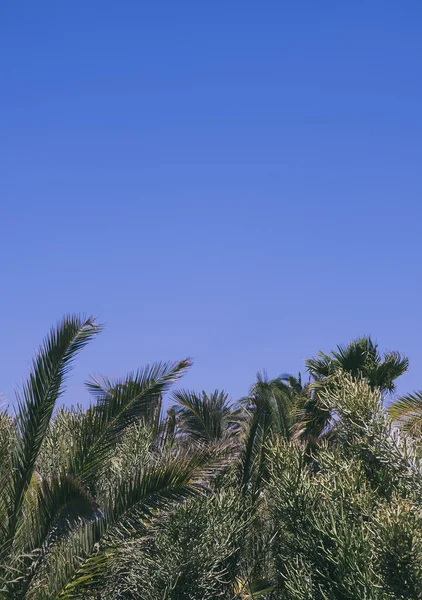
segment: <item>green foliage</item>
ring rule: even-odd
[[[194,392],[179,390],[172,395],[175,402],[176,425],[179,436],[185,443],[200,442],[204,443],[222,441],[227,441],[236,437],[239,427],[238,421],[229,404],[227,394],[217,390],[208,395],[204,392],[199,395]]]
[[[316,357],[307,360],[306,365],[309,373],[312,378],[308,385],[301,388],[297,385],[291,387],[296,390],[297,404],[296,421],[293,427],[294,437],[313,446],[323,436],[328,434],[332,423],[333,413],[321,399],[325,389],[330,386],[332,377],[339,373],[349,374],[356,379],[363,378],[372,390],[379,390],[382,394],[395,392],[395,380],[408,370],[408,359],[397,352],[389,352],[381,355],[377,346],[370,337],[361,337],[344,346],[340,346],[329,354],[320,351]]]
[[[346,346],[338,346],[336,351],[332,351],[330,355],[319,351],[317,357],[306,361],[309,373],[317,380],[331,376],[339,370],[350,374],[355,378],[364,377],[372,389],[378,389],[382,392],[393,392],[395,388],[395,380],[408,370],[409,360],[396,352],[387,352],[383,356],[379,353],[378,345],[374,343],[370,337],[363,337],[355,340]]]
[[[181,390],[172,395],[174,405],[164,415],[163,396],[191,365],[189,360],[148,366],[117,380],[94,378],[87,385],[93,401],[89,407],[57,408],[66,377],[76,355],[100,330],[93,320],[67,317],[50,333],[35,358],[27,381],[18,395],[16,414],[0,412],[0,598],[6,600],[237,600],[401,600],[422,598],[422,535],[421,392],[403,397],[384,410],[384,395],[394,390],[396,378],[407,369],[407,359],[394,352],[381,355],[370,338],[361,338],[328,354],[322,353],[307,362],[310,378],[304,385],[301,376],[284,375],[272,380],[259,373],[247,397],[232,405],[224,392],[200,393]]]
[[[245,416],[244,437],[244,444],[240,455],[239,468],[241,483],[245,492],[255,495],[260,493],[263,484],[267,478],[268,470],[267,443],[275,437],[290,439],[295,398],[281,378],[273,380],[268,380],[265,374],[258,373],[255,384],[251,387],[249,395],[241,401]]]
[[[413,435],[419,439],[422,433],[422,392],[419,391],[412,394],[408,394],[397,399],[389,409],[389,414],[392,419],[398,421],[402,429],[408,433]]]
[[[327,445],[320,449],[316,458],[317,470],[310,468],[303,450],[296,446],[280,442],[271,447],[272,478],[270,484],[270,511],[280,533],[274,540],[277,586],[283,598],[295,600],[304,598],[329,599],[369,598],[374,599],[419,598],[422,590],[421,465],[405,445],[392,432],[390,424],[381,411],[379,395],[364,381],[356,381],[344,375],[337,378],[325,399],[338,413],[336,442],[331,448]]]
[[[127,547],[121,559],[125,564],[125,570],[119,565],[116,573],[111,575],[110,588],[104,598],[115,598],[157,600],[164,598],[171,600],[210,600],[214,598],[233,598],[233,583],[241,570],[241,552],[248,534],[248,516],[241,497],[233,490],[229,489],[207,498],[192,499],[153,522],[143,537]]]
[[[1,413],[0,428],[1,485],[0,494],[0,597],[5,600],[72,598],[86,598],[86,589],[94,587],[101,581],[108,566],[119,552],[125,536],[133,534],[134,526],[171,504],[203,491],[207,480],[225,460],[218,453],[212,458],[209,449],[193,448],[187,453],[180,450],[156,453],[155,441],[162,438],[161,415],[162,394],[191,365],[188,360],[149,366],[118,381],[92,380],[89,387],[96,401],[89,409],[59,409],[54,419],[53,413],[74,357],[101,329],[92,320],[71,316],[63,319],[50,333],[36,355],[28,379],[17,396],[17,415],[12,418],[6,413]]]

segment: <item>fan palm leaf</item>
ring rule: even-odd
[[[364,376],[369,382],[372,388],[378,388],[383,392],[392,392],[395,388],[395,380],[408,370],[408,359],[397,352],[388,352],[381,356],[377,346],[370,337],[363,337],[355,340],[346,346],[340,345],[329,354],[318,352],[317,357],[306,360],[307,370],[316,381],[329,377],[340,369],[349,373],[355,377]]]

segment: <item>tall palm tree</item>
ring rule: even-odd
[[[142,468],[115,480],[112,487],[108,486],[106,477],[110,459],[128,428],[143,418],[147,419],[152,407],[157,407],[163,392],[189,368],[190,361],[152,365],[117,381],[93,379],[88,386],[96,402],[82,415],[71,446],[67,448],[57,469],[43,472],[40,457],[50,431],[53,413],[75,356],[102,328],[91,319],[68,316],[52,329],[37,353],[28,378],[17,395],[17,414],[12,423],[11,444],[1,444],[1,462],[12,467],[1,470],[0,503],[0,597],[5,600],[46,600],[84,597],[84,585],[96,585],[118,548],[112,537],[122,538],[133,520],[171,499],[183,498],[193,493],[209,471],[208,456],[199,451],[183,454],[163,455]]]

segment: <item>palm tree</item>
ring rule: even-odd
[[[365,378],[372,389],[379,389],[384,395],[395,391],[395,380],[408,370],[408,358],[401,355],[397,352],[388,352],[381,355],[377,346],[370,337],[360,337],[346,346],[339,346],[329,354],[320,351],[316,357],[306,360],[306,366],[312,380],[302,387],[300,376],[297,380],[288,375],[282,376],[296,396],[296,418],[292,429],[295,438],[314,445],[323,434],[328,431],[332,415],[321,398],[321,395],[329,384],[330,378],[339,371],[347,372],[356,378]]]
[[[303,385],[301,373],[296,377],[288,373],[280,375],[280,380],[286,384],[286,392],[289,396],[292,408],[290,415],[290,433],[293,440],[300,442],[304,442],[307,446],[311,447],[315,445],[326,427],[329,419],[329,415],[326,408],[320,401],[318,397],[318,389],[314,382],[310,379]]]
[[[37,353],[28,378],[17,395],[17,415],[12,421],[3,415],[12,430],[10,443],[1,444],[0,531],[0,597],[6,600],[46,600],[83,597],[86,584],[95,586],[115,554],[131,523],[171,499],[179,499],[193,494],[210,470],[207,455],[201,450],[184,453],[162,454],[141,468],[114,479],[112,487],[106,483],[111,458],[127,430],[142,419],[151,419],[151,409],[156,415],[164,391],[190,367],[190,360],[153,365],[114,382],[107,379],[93,379],[88,386],[96,402],[75,421],[72,445],[67,447],[54,471],[47,467],[44,473],[39,460],[52,428],[52,416],[75,356],[102,328],[91,319],[68,316],[52,329]]]
[[[372,389],[378,388],[384,394],[394,392],[396,379],[408,370],[409,363],[408,359],[397,352],[388,352],[381,355],[378,349],[378,344],[374,343],[370,337],[362,337],[353,341],[346,346],[339,346],[329,354],[319,352],[316,357],[306,361],[308,371],[315,381],[320,381],[334,374],[339,369],[348,373],[357,378],[362,377],[367,380]]]
[[[238,413],[233,410],[226,392],[217,390],[210,394],[203,392],[199,394],[192,391],[181,390],[173,393],[172,397],[175,403],[173,408],[176,421],[176,433],[181,441],[188,443],[197,442],[205,443],[224,442],[235,439],[239,431]]]
[[[260,491],[262,481],[266,479],[267,467],[267,459],[266,444],[274,437],[290,439],[293,421],[295,396],[290,387],[280,378],[269,380],[266,373],[257,373],[256,381],[251,388],[248,396],[242,399],[240,403],[245,415],[244,420],[246,424],[244,436],[244,446],[241,455],[240,466],[241,480],[245,491],[250,491],[254,494]]]

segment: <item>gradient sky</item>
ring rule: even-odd
[[[68,2],[25,0],[1,3],[0,12],[1,318],[0,391],[8,398],[27,371],[30,357],[50,325],[66,312],[94,313],[107,328],[79,360],[65,401],[85,401],[82,383],[90,372],[118,376],[150,361],[193,356],[196,364],[183,385],[201,389],[225,388],[234,399],[246,392],[258,369],[266,368],[270,376],[302,370],[305,358],[370,332],[383,349],[398,349],[410,355],[411,369],[400,385],[400,391],[422,387],[421,257],[422,183],[422,4],[415,1],[190,1],[97,0]]]

